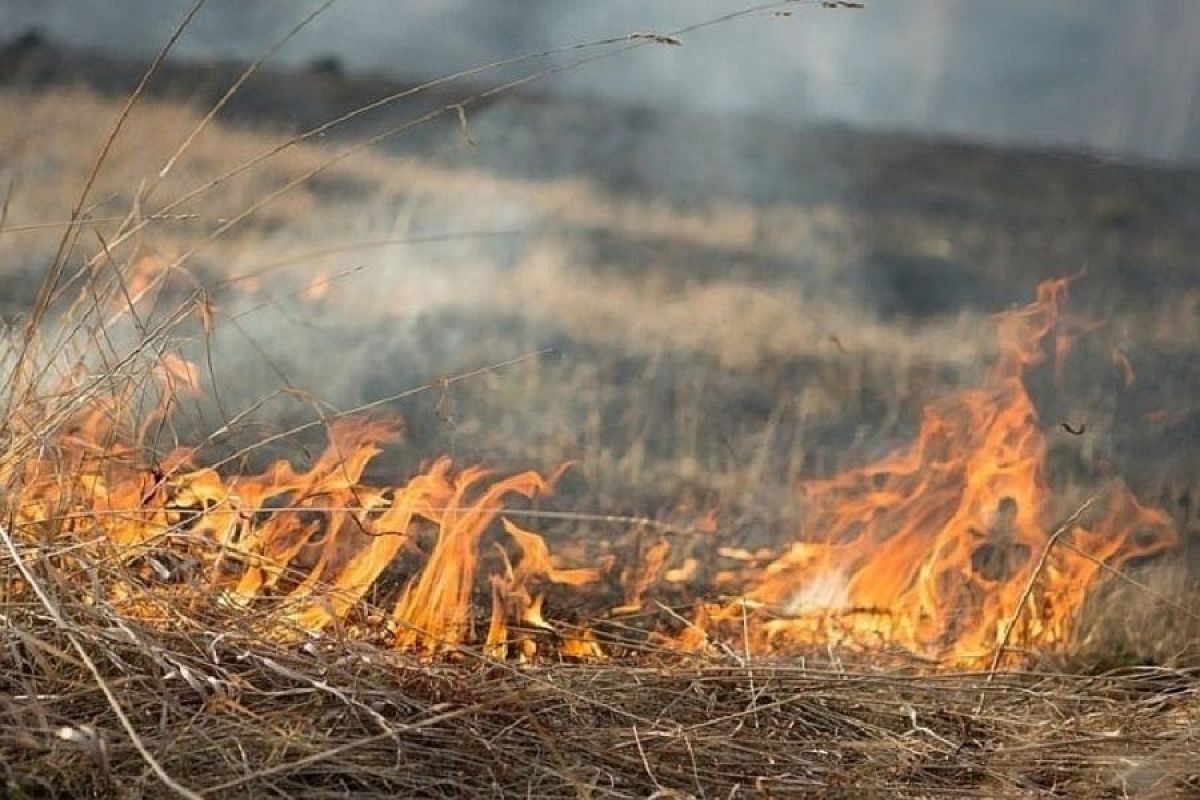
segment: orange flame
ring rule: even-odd
[[[361,417],[331,423],[325,449],[306,471],[280,460],[258,474],[228,476],[196,465],[194,452],[182,448],[154,461],[149,422],[162,422],[176,394],[200,392],[196,368],[174,353],[163,354],[154,368],[163,402],[138,425],[129,422],[137,404],[124,394],[94,399],[61,428],[42,456],[3,466],[15,530],[40,539],[51,532],[80,539],[130,562],[152,545],[185,553],[201,565],[201,575],[179,591],[207,587],[233,612],[252,603],[275,604],[280,637],[373,619],[397,647],[431,657],[478,643],[491,658],[531,659],[547,650],[569,658],[596,659],[610,652],[598,624],[569,625],[546,619],[546,598],[553,593],[588,594],[612,615],[644,611],[662,583],[682,592],[710,573],[712,588],[739,596],[725,605],[692,597],[693,617],[651,632],[650,640],[678,652],[708,652],[727,631],[741,653],[779,653],[792,648],[843,644],[862,649],[896,646],[943,664],[980,665],[997,653],[1061,646],[1068,641],[1083,601],[1104,565],[1117,567],[1176,545],[1177,535],[1163,512],[1141,506],[1121,483],[1104,486],[1088,515],[1053,540],[1050,535],[1068,510],[1049,488],[1045,471],[1046,440],[1023,376],[1047,358],[1045,343],[1052,333],[1056,363],[1065,357],[1072,334],[1056,330],[1069,281],[1045,282],[1030,306],[997,316],[1000,353],[979,387],[958,392],[928,406],[914,444],[880,460],[800,487],[804,529],[784,553],[724,546],[713,553],[736,567],[718,571],[690,556],[673,560],[668,539],[651,539],[617,575],[611,555],[585,567],[563,564],[543,538],[503,517],[510,497],[529,499],[549,491],[558,478],[529,471],[501,478],[476,465],[457,472],[442,458],[401,486],[379,487],[363,483],[365,468],[401,433],[399,422]],[[391,613],[362,613],[366,599],[390,596]],[[138,614],[134,588],[121,585],[110,593]],[[486,600],[477,596],[488,587],[491,607],[485,635],[475,633]],[[489,529],[503,527],[494,551],[483,545]]]
[[[767,640],[825,641],[832,637],[867,643],[894,643],[936,660],[970,664],[989,656],[1006,636],[1013,648],[1052,646],[1066,641],[1079,608],[1102,563],[1117,566],[1175,545],[1175,534],[1164,512],[1143,508],[1121,484],[1106,487],[1102,496],[1105,513],[1080,525],[1062,547],[1049,554],[1042,575],[1033,574],[1054,527],[1057,506],[1045,478],[1045,438],[1022,375],[1045,358],[1041,343],[1054,327],[1069,284],[1060,279],[1042,284],[1033,305],[998,317],[1001,354],[980,388],[959,392],[929,406],[914,444],[875,463],[802,486],[807,535],[767,568],[749,596],[797,619],[775,619],[763,628]],[[1036,577],[1036,592],[1022,604],[1023,589]]]

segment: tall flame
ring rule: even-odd
[[[764,628],[767,639],[814,641],[832,638],[895,644],[936,660],[971,664],[991,655],[1005,638],[1013,649],[1050,646],[1066,641],[1084,598],[1103,563],[1117,566],[1175,545],[1175,534],[1165,513],[1140,506],[1123,484],[1103,487],[1098,510],[1042,559],[1062,507],[1048,487],[1045,472],[1046,438],[1023,378],[1027,369],[1045,360],[1042,342],[1056,326],[1069,281],[1043,282],[1032,305],[997,316],[1000,353],[980,387],[953,394],[927,407],[915,443],[878,461],[801,487],[801,500],[806,514],[804,536],[768,568],[749,596],[794,618],[772,620]]]

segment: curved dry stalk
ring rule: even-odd
[[[54,603],[24,562],[13,541],[6,526],[0,526],[0,537],[22,576],[41,604],[62,631],[104,695],[113,713],[138,753],[158,779],[174,793],[189,800],[202,800],[202,796],[182,785],[169,774],[144,744],[95,662],[74,634]]]

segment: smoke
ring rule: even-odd
[[[648,48],[559,77],[558,91],[719,112],[769,116],[794,121],[835,120],[876,127],[1059,147],[1080,146],[1118,155],[1171,160],[1200,159],[1200,123],[1195,107],[1200,70],[1200,6],[1189,0],[1107,0],[1090,4],[1049,4],[1035,0],[917,0],[895,3],[875,1],[862,11],[824,9],[797,2],[789,17],[767,13],[689,34],[682,48]],[[666,31],[746,7],[746,0],[700,0],[686,4],[624,0],[590,4],[537,0],[511,5],[468,0],[395,4],[387,0],[341,0],[279,56],[281,63],[299,65],[321,55],[337,55],[350,71],[425,77],[528,52],[637,31]],[[144,58],[160,46],[190,4],[187,0],[113,0],[99,5],[66,0],[8,0],[0,22],[0,37],[8,39],[35,25],[61,41]],[[211,0],[176,51],[182,59],[247,58],[260,54],[311,6],[273,0],[257,3]]]

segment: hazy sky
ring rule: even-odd
[[[791,17],[764,13],[687,35],[683,47],[652,47],[591,65],[557,79],[555,87],[659,104],[674,103],[720,111],[746,111],[799,120],[837,120],[974,137],[1085,147],[1156,158],[1200,160],[1200,3],[1195,0],[1094,0],[1074,3],[1027,0],[868,0],[862,11],[828,10],[813,2],[790,3]],[[753,5],[746,0],[340,0],[279,56],[279,62],[299,63],[324,52],[340,55],[350,69],[432,76],[510,56],[637,31],[667,31]],[[122,54],[146,57],[159,47],[193,0],[0,0],[0,37],[8,38],[34,25],[57,38]],[[209,0],[177,50],[180,57],[255,57],[316,4],[307,0]]]

